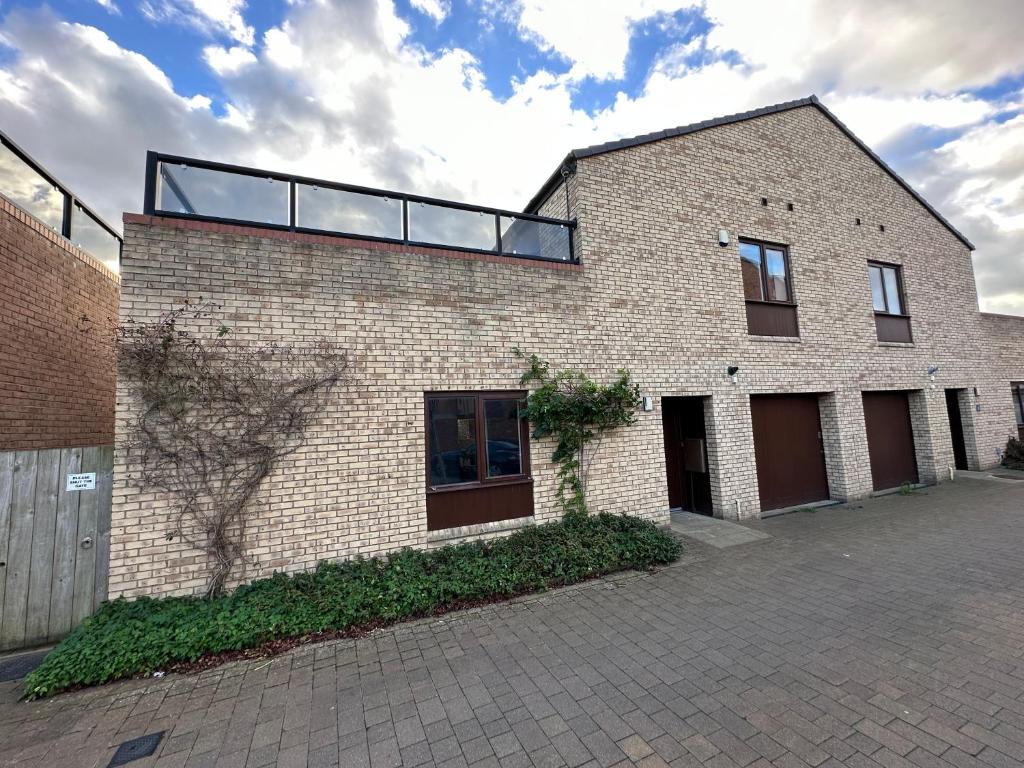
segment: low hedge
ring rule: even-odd
[[[94,685],[196,662],[208,656],[241,651],[286,638],[297,638],[374,626],[437,613],[450,608],[523,594],[627,569],[646,569],[678,559],[681,549],[679,541],[647,521],[632,517],[603,514],[530,527],[501,539],[450,546],[434,551],[403,550],[390,556],[339,562],[323,562],[314,570],[289,576],[279,573],[241,587],[232,594],[216,598],[145,598],[109,601],[61,642],[25,680],[24,693],[27,698],[45,697],[70,688]]]

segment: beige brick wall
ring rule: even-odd
[[[716,514],[750,516],[759,512],[749,395],[773,392],[820,392],[832,497],[856,498],[872,491],[861,394],[866,389],[910,389],[921,479],[940,480],[953,460],[942,388],[967,388],[972,408],[967,442],[976,462],[991,464],[1013,423],[1005,361],[989,352],[990,325],[979,316],[969,250],[812,106],[580,161],[570,184],[570,214],[580,219],[576,240],[581,269],[228,227],[126,217],[121,318],[146,319],[199,297],[224,305],[223,319],[236,337],[292,340],[324,335],[344,343],[352,352],[354,382],[337,394],[303,451],[288,459],[266,483],[248,547],[255,558],[244,577],[308,568],[318,560],[430,545],[425,519],[423,391],[516,388],[522,365],[510,351],[516,346],[604,380],[626,365],[657,407],[607,440],[593,468],[589,500],[593,508],[667,521],[667,502],[660,397],[679,395],[707,396],[708,447]],[[118,449],[112,534],[111,595],[194,592],[204,581],[203,558],[164,537],[169,526],[168,501],[137,488],[121,449],[133,406],[123,382],[118,391]],[[739,235],[789,244],[801,334],[797,343],[748,337],[736,239]],[[912,346],[881,345],[876,339],[866,265],[868,257],[903,264],[915,342]],[[537,520],[556,518],[551,445],[531,446]],[[560,186],[542,212],[563,216],[566,197]],[[732,233],[732,245],[720,248],[716,233],[724,227]],[[729,364],[742,368],[736,385],[724,373]],[[933,387],[925,375],[928,365],[941,366]]]

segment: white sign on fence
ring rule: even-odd
[[[67,474],[66,491],[94,490],[96,487],[96,473],[82,473],[78,474]]]

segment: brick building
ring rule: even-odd
[[[671,506],[734,518],[950,478],[955,468],[989,468],[1016,427],[1011,385],[1024,380],[1024,360],[1017,347],[1024,320],[979,313],[969,242],[813,98],[571,153],[526,209],[529,215],[454,207],[431,200],[151,155],[145,215],[125,215],[121,318],[148,319],[198,297],[222,305],[222,316],[202,322],[229,325],[235,338],[301,340],[323,335],[345,344],[352,357],[352,381],[332,400],[307,443],[266,481],[248,545],[252,561],[244,577],[309,568],[318,560],[431,546],[558,518],[550,443],[531,441],[516,418],[522,368],[515,347],[605,380],[626,366],[653,407],[606,440],[591,471],[588,500],[594,510],[629,513],[665,523]],[[204,557],[168,539],[169,499],[135,485],[121,450],[115,474],[110,594],[188,594],[204,584]],[[117,429],[122,440],[136,408],[126,383],[119,384]]]
[[[52,642],[64,636],[106,598],[114,432],[115,374],[114,332],[118,314],[119,280],[116,272],[121,245],[120,236],[76,196],[4,134],[0,133],[0,454],[0,651]]]
[[[117,321],[119,284],[116,269],[121,238],[7,137],[0,135],[0,290],[0,451],[106,445],[113,444],[115,383],[113,331]]]

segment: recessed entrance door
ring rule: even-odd
[[[954,389],[946,389],[945,394],[954,458],[955,468],[959,470],[967,470],[968,466],[966,446],[963,426],[962,413],[960,407],[960,390]]]
[[[874,490],[879,491],[898,487],[906,483],[915,484],[919,481],[909,404],[908,393],[903,391],[863,392],[865,422]]]
[[[822,438],[818,395],[790,395],[751,395],[751,411],[759,493],[762,511],[827,500],[829,491]]]
[[[706,435],[704,417],[704,399],[699,397],[670,397],[662,399],[662,407],[669,503],[671,508],[712,515],[711,489],[706,446]]]

